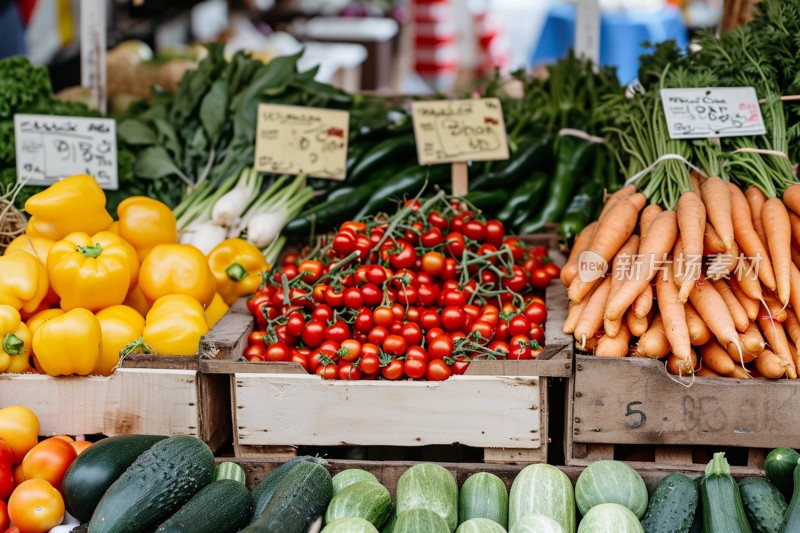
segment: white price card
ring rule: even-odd
[[[256,143],[255,150],[255,170],[281,174],[299,174],[304,173],[310,176],[336,180],[344,180],[346,176],[346,164],[349,129],[349,113],[345,111],[306,107],[270,104],[260,104],[258,110]]]
[[[412,116],[419,164],[423,165],[445,163],[475,161],[504,160],[510,158],[501,102],[496,98],[482,98],[484,99],[442,100],[412,102]]]
[[[79,174],[87,174],[95,178],[103,189],[118,190],[117,146],[116,141],[116,122],[112,119],[44,115],[16,114],[14,118],[17,171],[17,182],[24,181],[27,185],[46,186],[72,175]]]
[[[766,130],[757,95],[753,87],[725,87],[721,88],[677,88],[661,89],[661,96],[669,133],[671,139],[686,139],[748,136],[765,134]]]

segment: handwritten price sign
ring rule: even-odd
[[[255,152],[255,169],[261,171],[280,174],[299,174],[304,173],[310,176],[336,180],[344,180],[346,176],[346,164],[349,127],[349,112],[296,106],[261,104],[258,109],[257,132]]]
[[[482,99],[412,102],[412,115],[419,163],[423,165],[454,162],[504,160],[509,158],[508,146],[502,108],[499,100],[495,98]]]
[[[66,177],[76,174],[87,174],[93,176],[104,190],[118,190],[118,179],[116,133],[116,122],[112,119],[18,114],[14,116],[16,160],[17,164],[17,179],[29,185],[48,186]]]
[[[758,135],[765,134],[766,130],[755,89],[751,87],[739,87],[735,88],[699,88],[661,89],[661,96],[670,136],[675,139],[711,138]]]

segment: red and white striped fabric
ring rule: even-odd
[[[427,83],[440,90],[447,89],[449,84],[455,79],[459,65],[457,35],[457,30],[454,20],[454,5],[452,0],[414,0],[412,4],[412,18],[414,30],[414,44],[413,67],[415,72]]]

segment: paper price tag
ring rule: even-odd
[[[412,115],[419,165],[454,162],[504,160],[510,158],[501,102],[496,98],[412,102]]]
[[[765,134],[766,130],[755,89],[751,87],[738,87],[734,88],[683,88],[661,89],[661,97],[670,137],[674,139],[713,138],[758,135]]]
[[[305,173],[310,176],[336,180],[344,180],[346,176],[346,165],[349,128],[349,113],[345,111],[283,105],[261,104],[258,110],[257,131],[255,153],[255,170],[280,174],[298,174]]]
[[[112,119],[41,115],[17,114],[14,118],[17,171],[17,182],[25,181],[26,185],[48,186],[66,177],[76,174],[87,174],[94,177],[103,189],[118,190],[118,178],[116,132],[116,122]]]

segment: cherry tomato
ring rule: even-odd
[[[295,311],[290,313],[287,318],[286,329],[287,334],[292,337],[297,338],[301,337],[306,325],[305,319],[301,312]]]
[[[497,257],[491,254],[496,254],[498,250],[495,245],[486,243],[487,244],[483,244],[478,248],[477,253],[480,256],[490,256],[485,259],[492,264],[497,264]]]
[[[444,268],[439,277],[443,280],[451,280],[455,278],[458,273],[458,263],[455,259],[451,258],[446,258]]]
[[[427,364],[429,358],[426,350],[420,346],[416,345],[417,346],[411,346],[407,349],[406,354],[406,360],[413,359],[417,359]]]
[[[249,346],[244,350],[243,355],[248,361],[253,362],[265,361],[266,349],[266,345],[262,344]]]
[[[325,291],[325,301],[330,307],[335,309],[340,308],[344,306],[344,295],[343,291],[337,291],[332,287],[328,287],[327,291]]]
[[[560,275],[561,270],[556,264],[552,262],[547,262],[542,268],[550,275],[551,279],[558,278]]]
[[[373,312],[373,319],[376,325],[385,327],[390,325],[395,319],[394,314],[391,307],[381,306],[376,308]]]
[[[310,372],[309,358],[307,354],[304,354],[302,350],[298,349],[293,349],[291,355],[290,362],[295,363],[301,366],[306,372]]]
[[[381,375],[385,378],[389,380],[397,380],[402,378],[404,374],[404,366],[403,362],[397,359],[394,359],[381,369]]]
[[[432,359],[428,364],[426,372],[426,378],[430,381],[442,381],[447,379],[453,374],[449,366],[441,359]]]
[[[376,326],[368,333],[368,339],[370,343],[377,345],[382,346],[384,342],[389,335],[389,332],[387,328],[383,326]]]
[[[363,262],[368,257],[373,246],[373,244],[369,237],[362,235],[357,235],[356,240],[355,251],[360,253],[359,257]]]
[[[397,294],[397,302],[403,305],[412,305],[416,303],[418,298],[418,294],[417,289],[412,285],[411,285],[398,289]]]
[[[408,243],[403,240],[397,240],[397,247],[390,250],[388,256],[389,262],[394,269],[409,269],[413,268],[417,259],[417,254],[415,249]]]
[[[464,236],[470,239],[474,240],[478,242],[483,242],[486,238],[487,234],[487,230],[485,225],[481,222],[477,220],[468,220],[464,225],[463,232]]]
[[[332,340],[338,343],[342,343],[345,340],[351,337],[351,333],[348,324],[341,319],[337,319],[336,322],[326,328],[324,334],[326,340]]]
[[[507,320],[503,319],[499,319],[496,326],[494,340],[505,342],[509,340],[510,336],[509,331],[509,324]]]
[[[386,281],[387,277],[386,269],[382,266],[378,264],[373,264],[368,267],[367,276],[367,280],[372,283],[379,287]]]
[[[532,271],[530,275],[530,284],[534,287],[539,289],[543,289],[547,287],[551,280],[551,276],[545,268],[539,268]]]
[[[465,216],[463,212],[454,216],[451,220],[450,224],[450,228],[449,228],[451,232],[462,232],[464,228],[465,223],[464,222],[464,218]]]
[[[324,324],[333,319],[333,311],[331,307],[327,304],[323,303],[319,305],[312,311],[311,318]]]
[[[547,315],[547,310],[545,305],[541,303],[537,302],[532,302],[526,306],[524,310],[524,314],[529,320],[533,324],[542,324],[546,321]]]
[[[0,465],[0,502],[6,501],[12,492],[15,485],[11,466],[7,465]],[[0,520],[3,518],[0,515]]]
[[[456,259],[460,260],[465,250],[465,245],[463,235],[457,232],[450,232],[445,238],[446,247],[449,253]]]
[[[509,335],[514,337],[522,335],[527,335],[531,328],[531,323],[525,315],[516,315],[509,320]]]
[[[67,442],[58,438],[49,438],[39,443],[28,452],[22,462],[23,474],[26,479],[42,479],[48,481],[55,489],[60,489],[62,480],[68,468],[77,456],[75,449]]]
[[[462,308],[454,306],[448,306],[442,311],[441,320],[443,328],[447,331],[457,331],[464,327],[466,320],[466,314]]]
[[[464,311],[468,318],[473,320],[473,321],[478,319],[480,315],[480,309],[477,305],[471,304],[467,304],[463,306]]]
[[[421,379],[426,376],[427,367],[427,363],[421,360],[416,358],[406,359],[403,365],[404,373],[409,377],[413,379]]]
[[[297,339],[288,335],[286,324],[275,326],[274,330],[275,336],[280,341],[292,345],[296,344]]]
[[[440,307],[447,307],[451,306],[462,307],[466,305],[467,301],[466,296],[459,289],[448,289],[441,292],[438,299],[438,303]]]
[[[340,231],[345,229],[349,229],[357,234],[366,231],[367,227],[365,223],[357,221],[349,220],[341,225],[339,229]]]
[[[510,350],[508,343],[501,341],[493,341],[486,347],[491,351],[504,355],[494,355],[499,358],[502,357],[507,357]]]
[[[364,307],[359,310],[354,321],[354,329],[360,332],[368,333],[371,328],[375,325],[372,312],[368,308]]]
[[[513,337],[510,343],[510,350],[508,358],[512,360],[526,360],[532,358],[530,342],[527,336],[523,335],[518,335]]]
[[[347,308],[352,309],[357,309],[361,307],[365,304],[365,299],[361,291],[358,288],[352,287],[345,290],[343,296],[344,304]]]
[[[497,287],[498,277],[492,270],[488,269],[484,269],[480,274],[480,283],[484,286],[489,289],[494,289]]]
[[[40,479],[32,479],[24,482],[15,489],[8,502],[8,510],[11,521],[22,531],[26,533],[45,533],[60,523],[64,517],[65,507],[61,494],[47,481]]]
[[[518,263],[522,261],[525,255],[525,247],[517,238],[511,237],[506,237],[503,242],[503,246],[507,247],[511,251],[514,262]]]
[[[434,251],[430,251],[423,255],[421,264],[422,270],[434,276],[438,276],[444,269],[445,257],[440,252]]]
[[[371,354],[366,354],[362,356],[359,366],[363,373],[368,374],[374,374],[380,371],[380,363],[379,359],[377,355]]]
[[[347,339],[341,343],[341,347],[340,352],[341,360],[348,362],[354,361],[360,357],[361,353],[361,343],[354,339]]]
[[[417,291],[417,300],[419,304],[427,307],[435,305],[437,302],[440,292],[439,286],[431,283],[425,283],[420,285]]]
[[[356,242],[355,236],[349,232],[338,232],[332,242],[332,247],[338,256],[342,258],[346,256],[355,250]]]
[[[485,225],[486,231],[486,242],[500,247],[505,236],[505,232],[503,224],[500,220],[492,219],[487,221]]]
[[[325,339],[325,323],[319,320],[313,319],[307,323],[301,337],[302,340],[305,345],[311,348],[317,348]]]
[[[459,357],[456,361],[452,363],[449,367],[453,375],[463,375],[466,371],[470,364],[470,362],[466,360],[462,357]]]
[[[523,264],[523,269],[529,273],[541,267],[542,263],[538,258],[532,257],[528,257]]]
[[[288,252],[283,258],[281,262],[282,266],[296,265],[300,258],[298,252]]]
[[[338,380],[338,366],[335,364],[320,364],[316,369],[315,374],[319,376],[325,380]]]
[[[309,284],[312,284],[318,280],[323,274],[323,266],[318,260],[303,260],[298,266],[298,272],[302,277],[303,281]]]
[[[537,245],[531,250],[532,254],[536,257],[543,258],[547,256],[547,249],[546,247],[541,245]]]
[[[4,500],[0,500],[0,531],[3,531],[7,533],[20,533],[18,528],[14,528],[16,532],[9,528],[10,524],[10,518],[9,518],[7,505]]]
[[[388,335],[381,345],[384,352],[398,357],[404,355],[408,346],[407,342],[401,335]]]
[[[255,318],[259,329],[266,329],[267,320],[264,311],[271,302],[272,295],[267,291],[262,290],[256,293],[247,300],[247,307],[251,314]]]
[[[540,344],[544,344],[545,340],[545,334],[544,330],[541,326],[537,325],[533,325],[528,335],[529,339],[537,341]]]
[[[362,375],[362,371],[359,367],[355,366],[351,363],[347,362],[339,363],[338,370],[338,376],[339,380],[357,380],[361,379]]]
[[[414,323],[407,323],[402,327],[402,331],[401,335],[409,346],[418,345],[422,343],[423,335],[422,330],[418,324]]]
[[[428,347],[428,354],[431,359],[443,359],[451,356],[454,349],[454,343],[452,339],[446,335],[442,334],[442,335],[437,336],[430,341]]]
[[[483,340],[488,341],[492,339],[494,335],[494,327],[489,323],[483,320],[476,320],[472,326],[471,331],[476,332],[480,335]]]
[[[363,304],[369,307],[373,307],[379,305],[383,299],[383,295],[380,289],[374,284],[369,282],[360,287],[360,292],[363,299]],[[347,291],[346,294],[346,305],[350,306],[347,301]],[[350,288],[348,291],[359,290]]]
[[[444,331],[439,327],[435,327],[428,330],[425,335],[426,342],[430,345],[434,339],[441,335],[445,335]]]
[[[290,360],[291,356],[291,350],[285,342],[279,342],[268,345],[265,355],[265,360],[269,362],[286,362]]]
[[[502,287],[514,292],[519,293],[523,292],[527,286],[528,282],[524,269],[515,264],[512,268],[512,273],[511,277],[506,277],[501,280]]]
[[[4,465],[11,467],[16,462],[14,452],[12,449],[4,440],[0,439],[0,467]]]
[[[402,322],[405,318],[405,307],[397,303],[392,304],[391,308],[394,320]]]

